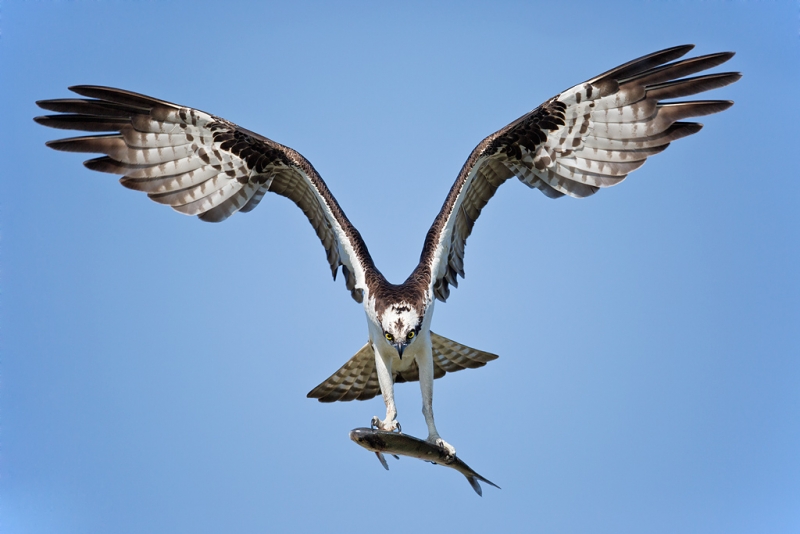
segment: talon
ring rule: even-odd
[[[398,432],[398,433],[402,433],[402,429],[400,424],[399,421],[396,421],[396,428]]]
[[[380,420],[378,416],[374,416],[371,421],[370,426],[372,428],[377,428],[378,430],[391,432],[396,430],[400,432],[400,423],[396,420],[389,421],[387,420]]]
[[[456,451],[454,447],[440,438],[439,441],[438,445],[447,451],[447,452],[449,456],[454,458],[456,455]]]
[[[454,447],[448,443],[438,436],[429,436],[428,441],[443,449],[451,459],[456,457],[456,451]]]

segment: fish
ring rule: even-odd
[[[351,430],[349,434],[351,440],[367,450],[374,452],[385,469],[390,469],[383,453],[390,454],[396,458],[401,455],[419,459],[454,469],[464,475],[476,493],[482,497],[482,490],[479,480],[499,489],[501,488],[476,472],[456,456],[448,453],[445,449],[434,444],[403,433],[380,430],[371,428],[362,427]]]

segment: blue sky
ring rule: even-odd
[[[405,7],[354,3],[72,2],[1,3],[0,8],[3,173],[0,179],[0,531],[12,533],[243,532],[373,530],[683,533],[796,532],[800,529],[800,281],[797,149],[800,8],[796,2],[615,3],[409,3]],[[367,341],[363,309],[350,299],[341,281],[331,282],[323,250],[300,210],[283,198],[269,195],[255,211],[213,226],[178,214],[81,167],[82,155],[54,152],[43,145],[60,134],[34,124],[35,100],[68,97],[67,85],[98,84],[121,87],[209,111],[299,150],[314,164],[364,237],[382,273],[398,283],[413,269],[427,230],[468,153],[484,137],[566,88],[637,56],[682,43],[696,43],[695,55],[733,49],[738,54],[720,70],[742,71],[744,79],[708,97],[736,100],[733,109],[704,119],[705,129],[648,161],[622,184],[588,199],[553,201],[510,180],[485,209],[466,248],[466,278],[436,310],[433,331],[502,357],[484,368],[449,375],[434,385],[438,429],[472,467],[504,489],[486,488],[481,500],[458,473],[409,459],[392,461],[386,473],[375,458],[349,441],[346,433],[383,411],[382,400],[324,405],[304,397]],[[399,418],[408,433],[425,436],[418,386],[401,384],[397,389]]]

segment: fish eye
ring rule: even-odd
[[[387,332],[386,331],[385,336],[386,340],[390,342],[394,339],[392,334]]]
[[[413,330],[408,332],[407,337],[408,340],[412,340],[415,336],[415,332]]]

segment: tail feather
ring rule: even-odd
[[[374,360],[374,353],[369,341],[347,362],[331,376],[307,394],[307,398],[316,398],[321,402],[328,402],[358,400],[367,400],[376,396],[380,391]],[[497,355],[471,348],[434,333],[430,331],[434,366],[434,378],[440,378],[447,373],[469,368],[483,367],[487,362],[497,359]],[[400,373],[395,373],[395,382],[419,381],[418,368],[415,361],[412,367]]]
[[[481,367],[490,361],[497,359],[497,355],[475,349],[469,347],[455,342],[449,339],[431,332],[434,363],[447,372],[453,372],[467,368],[476,368]]]
[[[316,398],[321,402],[347,401],[356,399],[365,400],[375,397],[380,390],[377,375],[374,364],[374,353],[368,342],[349,360],[337,371],[327,379],[307,394],[307,398]]]

